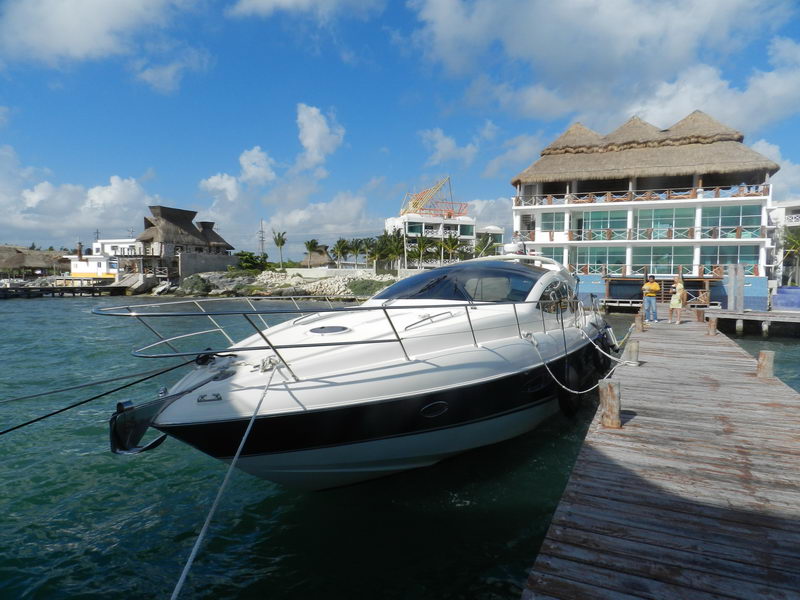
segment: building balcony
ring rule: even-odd
[[[653,190],[619,191],[561,194],[544,194],[513,197],[513,208],[541,206],[576,205],[661,201],[670,200],[699,200],[730,199],[751,197],[756,198],[765,198],[770,196],[770,183],[759,185],[739,185],[730,187],[669,189]]]
[[[704,240],[767,240],[767,232],[771,227],[757,225],[753,226],[704,227],[632,228],[610,228],[590,230],[546,231],[523,230],[519,232],[521,241],[531,241],[543,243],[587,242],[628,241],[670,241],[683,240],[687,241]]]
[[[622,264],[579,263],[574,265],[568,265],[569,271],[584,275],[597,274],[610,277],[639,277],[643,279],[647,275],[655,275],[673,277],[677,275],[688,277],[699,277],[713,279],[722,279],[725,273],[725,266],[716,264],[699,264],[689,265],[659,264],[655,263],[626,265]],[[762,270],[757,263],[737,263],[743,265],[745,274],[755,276],[763,275]]]
[[[784,224],[788,226],[793,226],[800,225],[800,214],[794,214],[790,215],[786,215],[784,219]]]

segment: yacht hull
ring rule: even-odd
[[[254,475],[297,489],[314,490],[339,486],[433,464],[457,453],[506,440],[530,431],[558,410],[565,393],[543,365],[522,372],[460,387],[380,401],[366,401],[342,407],[280,415],[257,417],[237,464],[239,468]],[[249,421],[244,419],[154,426],[160,430],[218,459],[229,462],[235,454]],[[584,385],[595,382],[599,375],[596,362],[591,357],[596,350],[588,343],[569,357],[570,383]],[[564,358],[547,365],[556,374],[564,371]]]

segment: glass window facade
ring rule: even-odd
[[[423,228],[423,223],[409,222],[407,224],[407,233],[418,234],[422,234]]]
[[[543,231],[564,231],[564,226],[565,220],[563,212],[556,212],[546,213],[548,212],[540,214],[540,229]]]
[[[705,246],[701,248],[701,262],[704,272],[708,273],[712,271],[714,265],[740,264],[745,264],[745,272],[752,275],[754,271],[753,266],[758,264],[759,254],[759,250],[758,246],[747,246],[721,245],[719,246]]]
[[[761,226],[761,205],[744,205],[741,206],[704,207],[702,210],[702,227],[726,227],[749,226]]]
[[[542,247],[541,250],[541,255],[545,257],[550,258],[559,262],[562,262],[564,258],[564,247]]]
[[[570,253],[570,263],[576,266],[579,270],[583,269],[591,273],[597,273],[602,272],[604,267],[607,272],[621,275],[625,262],[626,249],[622,247],[582,246],[577,248],[572,249]]]
[[[459,226],[460,230],[460,235],[463,236],[474,236],[475,234],[475,229],[474,225],[461,225]]]
[[[634,272],[639,272],[639,267],[646,266],[649,273],[658,274],[668,274],[677,273],[680,267],[689,268],[693,263],[693,249],[689,246],[647,246],[645,247],[634,247],[632,253],[632,261]]]
[[[627,211],[622,210],[620,211],[586,211],[575,214],[576,222],[576,228],[586,230],[613,229],[627,229]]]
[[[643,229],[649,228],[658,229],[668,229],[693,227],[695,223],[695,208],[667,208],[665,209],[641,209],[636,212],[636,227]]]

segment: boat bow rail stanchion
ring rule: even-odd
[[[406,340],[397,327],[390,311],[411,312],[430,310],[446,310],[455,317],[462,310],[465,316],[464,330],[471,338],[471,346],[481,347],[474,316],[469,312],[474,309],[479,316],[482,308],[507,306],[509,322],[514,327],[519,338],[526,338],[529,329],[545,332],[562,330],[569,312],[576,327],[586,326],[587,317],[581,303],[575,299],[560,298],[552,300],[484,302],[460,302],[431,304],[385,303],[378,306],[333,306],[332,297],[288,296],[273,299],[292,302],[292,308],[256,307],[254,302],[264,298],[233,298],[180,301],[155,304],[108,307],[96,307],[92,313],[100,315],[134,318],[158,338],[155,342],[132,350],[132,355],[141,358],[167,358],[224,355],[265,350],[272,353],[296,382],[302,379],[282,351],[289,349],[352,346],[367,344],[397,344],[407,362],[414,360],[409,353]],[[304,343],[277,343],[269,333],[271,327],[289,320],[300,312],[301,316],[293,320],[294,324],[316,321],[330,315],[366,312],[380,311],[389,327],[383,339],[357,339]],[[212,321],[213,327],[169,336],[164,335],[148,321],[157,318],[199,318]],[[264,343],[241,345],[234,342],[234,336],[221,321],[229,317],[243,318],[247,325],[247,329],[255,332]],[[179,342],[211,335],[222,335],[225,345],[203,345],[185,350],[179,349]],[[245,302],[246,309],[229,309],[214,302]],[[412,325],[418,326],[421,321],[437,322],[424,311]],[[328,307],[301,306],[301,302],[315,301],[323,300]],[[411,339],[409,332],[418,327],[405,327],[404,334]],[[540,326],[535,325],[536,311],[542,321]],[[520,312],[521,307],[532,307],[534,311]],[[164,345],[170,352],[156,351]]]

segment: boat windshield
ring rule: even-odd
[[[403,279],[377,294],[374,298],[383,300],[400,299],[415,299],[490,302],[520,302],[525,300],[535,284],[546,270],[502,261],[487,261],[476,263],[462,263],[425,272]]]

